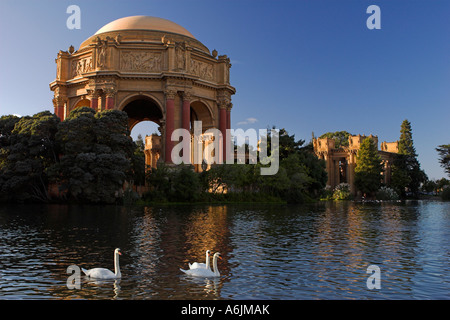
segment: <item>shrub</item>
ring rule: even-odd
[[[330,185],[327,185],[322,191],[320,198],[320,200],[332,200],[333,198],[333,190]]]
[[[352,196],[350,190],[350,185],[347,183],[340,183],[339,185],[335,187],[333,194],[333,199],[336,200],[348,200],[352,198]]]
[[[379,200],[398,200],[399,198],[399,196],[394,189],[388,187],[382,186],[378,191],[376,195],[376,198]]]

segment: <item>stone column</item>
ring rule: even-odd
[[[90,106],[93,110],[98,111],[98,100],[100,95],[99,94],[99,90],[95,89],[89,89],[87,90],[90,100]]]
[[[227,129],[231,129],[231,113],[232,103],[230,103],[230,105],[227,109],[226,118],[227,122],[226,127]]]
[[[355,164],[355,155],[353,151],[350,151],[348,165],[348,175],[347,182],[350,186],[351,193],[354,195],[356,195],[356,187],[355,189],[354,184]]]
[[[115,88],[108,88],[104,90],[106,94],[106,108],[107,110],[111,110],[114,109],[115,102],[115,98],[116,92]]]
[[[229,123],[230,119],[229,115],[227,118],[227,110],[232,108],[230,93],[226,91],[219,91],[217,97],[217,103],[219,110],[219,129],[222,135],[221,144],[222,142],[222,147],[220,147],[219,159],[219,163],[224,163],[226,160],[226,147],[228,142],[227,139],[227,130]]]
[[[325,183],[331,187],[332,187],[332,181],[329,168],[329,164],[330,158],[329,160],[328,153],[325,151],[321,152],[322,158],[325,162],[325,169],[327,173],[327,183]]]
[[[335,180],[334,165],[334,161],[331,154],[328,155],[327,168],[330,182],[330,186],[334,189],[336,185]]]
[[[182,115],[182,128],[188,131],[190,131],[190,107],[191,95],[188,91],[183,93]],[[190,138],[187,142],[183,140],[183,152],[186,152],[185,151],[189,153],[189,159],[191,158],[190,153],[190,149],[191,143]]]
[[[54,97],[52,101],[54,106],[54,111],[55,115],[59,117],[62,122],[64,119],[64,114],[65,104],[67,101],[66,87],[56,87],[54,90]]]
[[[65,99],[60,96],[56,96],[53,100],[54,107],[54,111],[55,115],[59,117],[62,122],[64,119],[64,109]]]
[[[165,163],[172,163],[171,155],[173,144],[171,140],[171,136],[174,130],[174,116],[175,102],[176,90],[170,89],[165,91],[166,101],[166,108],[165,131]]]
[[[219,162],[225,162],[226,146],[226,138],[227,118],[227,111],[226,106],[221,105],[223,106],[219,106],[219,129],[222,135],[222,153],[220,157],[219,155]]]
[[[340,183],[340,176],[339,159],[336,159],[334,162],[334,166],[335,182],[335,186],[339,185]]]
[[[190,128],[190,107],[191,95],[189,92],[185,92],[183,95],[182,115],[182,128],[188,130],[189,132]]]

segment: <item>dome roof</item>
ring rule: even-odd
[[[115,20],[107,24],[97,31],[95,35],[108,32],[127,30],[139,30],[156,31],[169,32],[182,35],[196,39],[191,33],[181,26],[169,20],[161,18],[148,16],[130,16]]]

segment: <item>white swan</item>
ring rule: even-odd
[[[206,269],[210,269],[210,250],[207,250],[206,253],[206,263],[201,263],[195,262],[192,264],[189,263],[189,268],[192,269],[201,268]]]
[[[121,278],[121,275],[119,263],[119,255],[121,255],[120,249],[116,248],[114,252],[114,263],[115,271],[114,273],[111,271],[105,268],[95,268],[87,270],[83,268],[82,269],[82,270],[88,277],[98,279],[117,279]]]
[[[222,259],[220,256],[220,252],[219,254],[218,252],[214,254],[213,259],[213,271],[210,270],[212,269],[201,268],[197,268],[188,270],[184,270],[180,268],[181,271],[188,275],[199,277],[217,277],[221,276],[217,268],[217,258]]]

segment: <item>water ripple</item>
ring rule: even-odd
[[[450,252],[448,248],[450,237],[450,203],[427,201],[405,203],[362,204],[347,202],[337,202],[298,206],[208,206],[166,207],[8,206],[0,208],[0,299],[265,299],[449,299]],[[122,249],[121,263],[122,279],[117,281],[93,281],[81,276],[81,289],[68,289],[66,268],[71,265],[89,268],[101,266],[113,269],[113,251],[117,246]],[[189,262],[204,262],[206,249],[221,253],[223,258],[218,264],[222,277],[214,279],[201,279],[189,277],[180,272],[178,268],[186,268]],[[381,290],[369,290],[366,285],[368,265],[379,265],[381,272]]]

